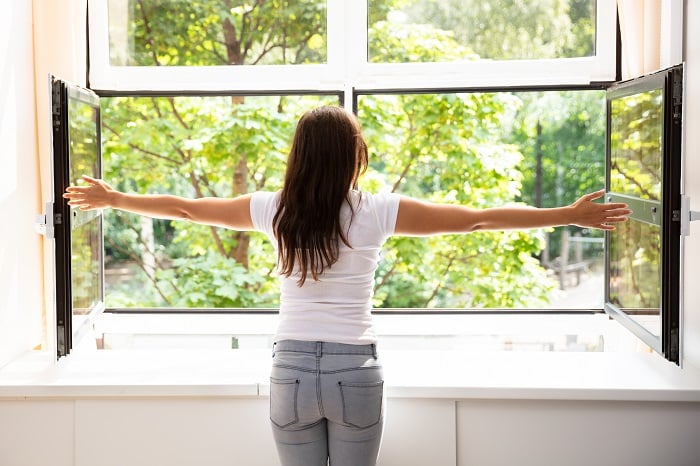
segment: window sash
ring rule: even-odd
[[[527,60],[485,60],[462,63],[415,63],[383,64],[367,62],[367,2],[355,0],[327,0],[328,63],[318,65],[257,65],[192,67],[178,66],[114,66],[110,64],[109,55],[108,0],[89,0],[88,34],[90,57],[89,84],[92,89],[99,91],[145,92],[150,91],[221,91],[300,90],[341,91],[377,89],[416,89],[428,85],[432,88],[509,87],[562,85],[584,85],[593,83],[614,81],[616,76],[616,5],[614,0],[598,0],[596,6],[596,51],[593,57]]]

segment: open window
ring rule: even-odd
[[[93,92],[51,76],[53,148],[53,193],[54,199],[52,216],[55,239],[55,293],[57,357],[66,356],[88,330],[94,317],[104,309],[102,216],[100,211],[85,212],[68,206],[62,195],[68,185],[76,184],[83,174],[99,178],[101,174],[101,160],[100,113],[99,98]]]
[[[274,264],[260,259],[268,250],[236,232],[215,232],[200,226],[137,219],[111,211],[104,216],[71,211],[60,198],[64,188],[84,172],[102,176],[120,189],[143,192],[168,192],[185,196],[240,194],[232,182],[246,180],[247,189],[277,189],[297,110],[325,103],[344,102],[356,110],[377,154],[367,190],[379,190],[385,182],[405,179],[399,156],[422,161],[420,187],[433,192],[440,174],[453,178],[455,195],[471,189],[476,202],[521,201],[544,207],[571,202],[561,196],[598,189],[607,180],[608,199],[628,202],[635,211],[631,221],[611,234],[550,235],[547,240],[519,237],[517,249],[497,242],[492,247],[469,245],[489,267],[456,266],[456,247],[440,258],[447,266],[431,268],[436,284],[409,307],[398,267],[381,270],[375,298],[400,297],[402,305],[375,303],[375,307],[464,312],[486,307],[515,313],[524,310],[600,314],[605,310],[669,360],[679,362],[680,225],[676,219],[680,201],[681,66],[624,83],[614,83],[619,65],[616,2],[593,0],[569,1],[564,11],[552,11],[538,2],[479,1],[326,1],[254,3],[111,0],[89,0],[89,87],[100,95],[54,80],[54,122],[56,170],[58,355],[66,354],[106,300],[108,316],[182,311],[237,312],[276,308],[275,289],[267,284]],[[565,305],[524,304],[501,291],[495,304],[449,302],[441,279],[451,273],[454,283],[475,285],[474,295],[492,292],[498,260],[489,260],[486,251],[502,258],[504,249],[522,264],[515,268],[536,284],[528,287],[514,279],[511,286],[532,299],[534,286],[555,288],[532,272],[539,252],[557,274],[560,288],[579,277],[579,269],[596,267],[595,302],[571,310]],[[497,172],[507,200],[477,192],[463,173],[479,173],[487,181]],[[470,165],[439,151],[444,140],[456,151],[474,151]],[[199,271],[216,271],[217,277],[206,276],[204,294],[195,288]],[[518,128],[514,116],[526,104],[533,110]],[[569,119],[559,99],[565,94],[576,110]],[[502,137],[507,127],[512,138],[495,145],[485,136]],[[519,154],[510,148],[522,139],[532,143]],[[450,293],[468,298],[471,291],[451,286]],[[519,186],[519,171],[528,170],[534,174]],[[393,263],[429,263],[425,254],[417,262],[398,259]],[[424,141],[406,131],[425,129]],[[173,174],[184,175],[185,185],[175,185]],[[592,183],[580,183],[585,169]],[[248,257],[258,272],[249,274]],[[102,257],[103,221],[106,250]],[[531,199],[514,192],[533,192]],[[219,252],[206,254],[211,243]],[[420,107],[427,119],[416,119]],[[563,158],[546,157],[548,150]],[[607,131],[604,117],[607,91]],[[403,250],[417,251],[408,242]]]
[[[616,84],[609,89],[607,95],[607,201],[628,203],[633,211],[629,221],[607,235],[606,286],[606,311],[613,316],[648,345],[671,361],[679,363],[679,349],[681,245],[681,164],[683,67],[681,65],[639,78]]]

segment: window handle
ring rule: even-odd
[[[681,236],[689,236],[690,232],[690,222],[700,220],[700,211],[694,211],[690,210],[690,198],[686,195],[681,195],[681,208],[680,212],[681,232]]]
[[[48,239],[54,239],[55,225],[60,223],[60,214],[53,214],[53,202],[45,202],[45,209],[44,213],[35,216],[35,222],[34,226],[37,233],[43,235]]]

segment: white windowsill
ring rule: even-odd
[[[381,356],[385,368],[386,396],[402,398],[492,399],[588,400],[667,401],[700,402],[700,371],[693,368],[680,369],[655,354],[635,353],[500,352],[426,351],[385,350]],[[0,400],[27,399],[114,398],[145,397],[266,397],[269,393],[268,372],[271,361],[268,350],[130,350],[78,352],[56,364],[51,364],[49,354],[32,352],[0,370]]]

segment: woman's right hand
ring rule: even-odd
[[[112,207],[113,200],[117,191],[113,189],[110,185],[102,180],[83,175],[82,178],[87,184],[87,186],[69,186],[63,196],[64,198],[68,199],[68,205],[76,207],[82,210],[90,210],[107,208]]]

